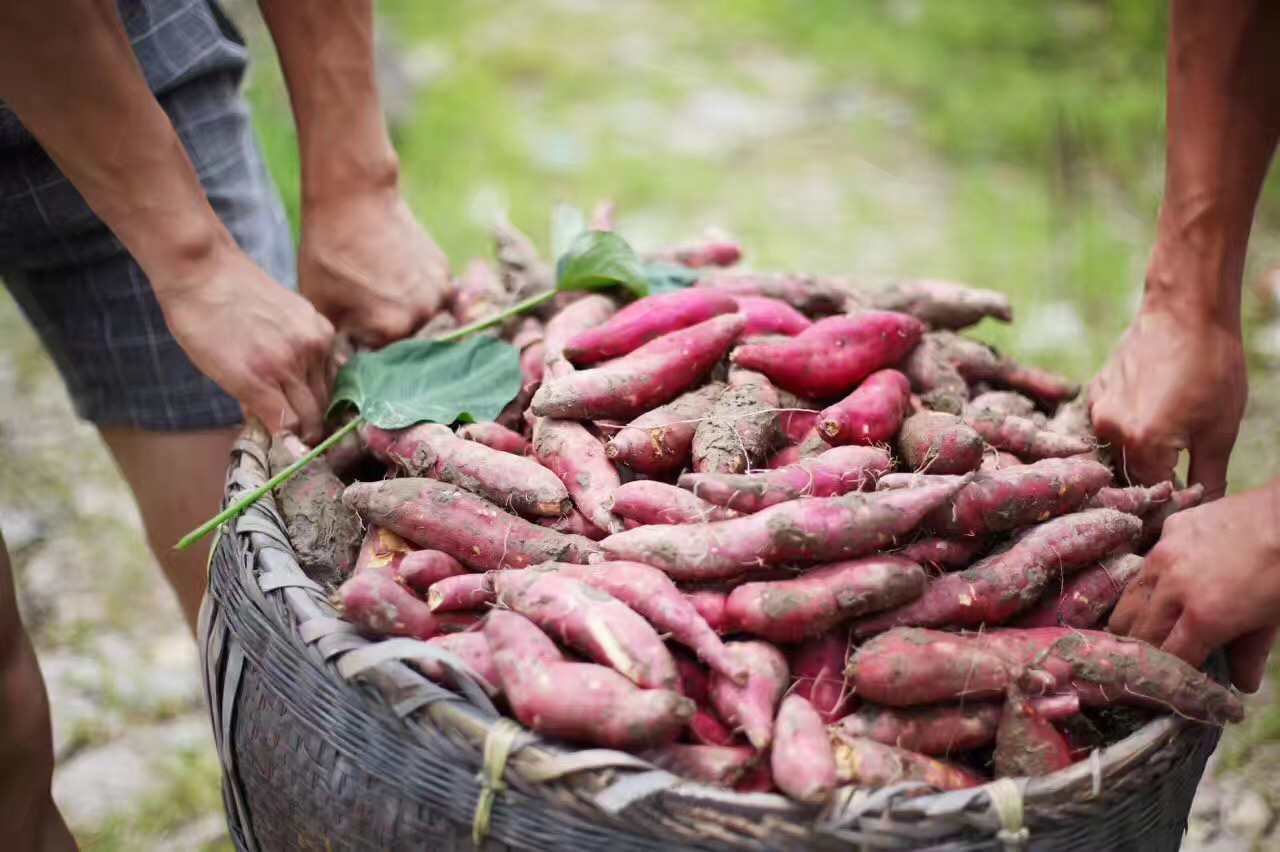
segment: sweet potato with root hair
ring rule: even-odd
[[[955,539],[924,537],[916,540],[896,551],[895,555],[929,569],[933,569],[943,573],[967,568],[986,550],[988,543],[983,537],[974,537]]]
[[[724,725],[711,711],[700,707],[695,713],[689,724],[689,736],[694,742],[705,745],[726,746],[741,742],[741,738]]]
[[[808,398],[827,400],[844,396],[870,374],[903,360],[920,341],[925,327],[918,321],[904,314],[880,311],[866,311],[859,313],[825,318],[791,339],[776,343],[739,345],[730,356],[738,366],[762,372],[780,387]]]
[[[742,248],[738,243],[727,240],[708,240],[703,242],[661,249],[645,256],[648,261],[675,264],[691,268],[718,267],[727,267],[735,265],[742,258]]]
[[[614,490],[609,505],[614,513],[624,518],[636,521],[640,524],[687,524],[730,519],[741,516],[738,512],[703,500],[685,489],[652,480],[636,480],[620,486]]]
[[[498,451],[516,455],[527,455],[531,449],[527,439],[519,433],[493,422],[466,424],[459,428],[456,434],[461,439],[476,442]]]
[[[790,666],[794,680],[794,693],[808,700],[825,723],[832,723],[844,713],[851,699],[851,691],[845,682],[844,671],[851,644],[846,630],[832,630],[820,636],[807,640],[794,648],[790,656]]]
[[[963,640],[988,653],[1003,656],[1013,666],[1035,666],[1056,679],[1058,689],[1075,691],[1083,706],[1129,705],[1176,713],[1195,720],[1216,723],[1241,720],[1244,709],[1237,695],[1180,659],[1139,640],[1117,636],[1103,631],[1058,627],[998,630],[982,634],[963,634]]]
[[[925,335],[937,341],[942,357],[955,368],[967,383],[987,382],[1000,375],[1000,358],[992,348],[982,343],[948,331],[938,331]]]
[[[401,478],[375,483],[353,483],[343,494],[344,503],[358,512],[367,522],[388,528],[412,542],[442,551],[475,570],[522,568],[551,560],[582,562],[601,551],[595,543],[584,537],[559,533],[507,513],[492,504],[457,487],[431,479]]]
[[[1042,460],[1034,463],[987,473],[979,473],[957,493],[950,505],[941,507],[930,514],[924,523],[928,528],[953,536],[975,536],[1008,531],[1063,515],[1081,508],[1090,497],[1111,481],[1111,470],[1095,460],[1081,458]]]
[[[1020,685],[1030,693],[1041,695],[1054,691],[1057,683],[1049,674],[1034,669],[1014,674],[1006,654],[1001,649],[984,647],[973,643],[971,636],[917,628],[898,628],[875,637],[860,646],[847,665],[845,674],[853,686],[855,695],[863,700],[898,707],[968,700],[1002,698],[1015,675],[1024,678]]]
[[[837,781],[836,762],[831,742],[823,722],[815,708],[805,698],[792,694],[782,701],[774,725],[774,740],[771,750],[771,773],[775,783],[781,791],[793,799],[808,804],[820,804],[831,796]]]
[[[836,760],[838,781],[864,788],[879,788],[906,782],[922,782],[942,791],[963,789],[984,784],[988,780],[970,770],[956,766],[910,751],[864,738],[850,736],[833,727],[829,732]]]
[[[667,575],[654,567],[634,562],[602,562],[589,565],[549,563],[539,569],[551,569],[561,576],[570,577],[609,594],[645,618],[654,628],[695,652],[710,668],[726,677],[741,682],[746,678],[746,670],[730,656],[723,642]]]
[[[963,409],[968,400],[968,385],[957,369],[947,358],[942,343],[935,335],[926,334],[921,342],[905,359],[899,367],[908,378],[912,387],[927,408],[943,413],[958,415]]]
[[[580,332],[567,342],[564,348],[565,357],[578,366],[587,366],[625,355],[664,335],[699,324],[716,316],[737,312],[737,304],[731,296],[707,290],[685,289],[645,297],[621,309],[601,325]]]
[[[927,755],[945,755],[977,748],[994,743],[1001,716],[1003,704],[996,702],[968,702],[905,708],[866,704],[833,724],[844,734],[868,739]],[[1045,719],[1057,719],[1077,714],[1080,710],[1079,699],[1073,694],[1025,698]]]
[[[798,442],[779,451],[769,458],[766,464],[766,468],[772,470],[796,464],[806,459],[813,458],[832,448],[824,439],[821,433],[815,425],[810,428]]]
[[[617,308],[613,301],[601,294],[590,294],[575,301],[562,309],[546,323],[543,340],[543,346],[546,372],[544,378],[560,375],[573,370],[563,351],[571,338],[583,332],[596,327],[605,322],[614,314]]]
[[[395,567],[395,574],[403,583],[417,594],[425,595],[433,584],[442,580],[468,573],[467,569],[453,557],[441,551],[425,549],[405,553],[399,560]]]
[[[529,619],[556,638],[580,650],[596,661],[614,668],[633,682],[642,687],[676,689],[678,682],[674,660],[653,627],[639,614],[608,593],[579,580],[552,570],[495,571],[490,578],[499,603]]]
[[[1143,517],[1153,511],[1172,497],[1174,489],[1173,482],[1165,481],[1154,486],[1106,487],[1102,488],[1086,501],[1085,508],[1109,508]]]
[[[895,369],[885,369],[871,374],[845,398],[823,410],[818,417],[816,425],[825,440],[834,445],[855,444],[869,445],[890,441],[898,431],[910,408],[911,385],[904,374]]]
[[[1089,393],[1087,389],[1074,399],[1059,406],[1055,414],[1047,423],[1047,427],[1060,433],[1083,439],[1092,446],[1098,445],[1091,418]]]
[[[515,613],[495,609],[485,618],[484,635],[488,641],[501,688],[517,720],[543,735],[615,748],[633,750],[667,743],[692,719],[694,703],[675,692],[663,689],[641,689],[610,668],[590,663],[566,662],[554,643],[535,624]]]
[[[1040,777],[1070,766],[1073,762],[1070,746],[1049,720],[1045,718],[1016,686],[1010,686],[996,734],[996,746],[993,759],[996,777]]]
[[[1014,391],[987,391],[973,397],[968,406],[979,411],[983,409],[1006,414],[1029,418],[1034,418],[1038,414],[1035,402],[1031,399]]]
[[[1019,627],[1060,627],[1091,628],[1099,625],[1117,602],[1126,585],[1138,574],[1143,564],[1143,558],[1132,554],[1119,554],[1107,558],[1083,570],[1066,582],[1060,590],[1051,587],[1038,605],[1020,616],[1013,624]]]
[[[722,635],[728,632],[728,623],[725,611],[727,600],[727,593],[711,590],[685,592],[685,596],[711,628],[718,634]]]
[[[320,584],[337,584],[353,572],[361,540],[360,518],[341,502],[345,486],[323,458],[318,458],[276,489],[274,493],[300,566],[309,577]],[[273,437],[269,454],[272,473],[277,473],[297,461],[311,449],[291,433],[281,433]]]
[[[983,453],[983,439],[958,416],[941,412],[923,412],[906,417],[897,436],[897,446],[905,464],[916,472],[939,474],[960,474],[977,470],[982,463]]]
[[[433,613],[486,609],[495,602],[496,596],[487,574],[479,573],[468,573],[440,580],[429,589],[427,596],[428,606]]]
[[[426,604],[401,584],[387,568],[373,568],[353,575],[338,588],[335,594],[336,605],[344,617],[364,633],[377,636],[402,636],[420,639],[427,639],[447,631],[465,629],[476,621],[471,614],[434,615]]]
[[[716,672],[712,673],[710,684],[710,699],[718,717],[732,728],[741,728],[752,745],[761,751],[772,743],[775,711],[789,681],[788,667],[785,659],[778,649],[764,642],[744,641],[728,643],[730,655],[748,670],[747,682],[742,685]]]
[[[711,503],[745,513],[750,513],[803,496],[827,497],[873,488],[876,479],[892,469],[892,460],[885,450],[875,447],[847,446],[832,448],[817,456],[801,460],[794,464],[757,473],[734,474],[722,473],[688,473],[680,476],[678,486]]]
[[[616,532],[622,528],[620,521],[608,508],[611,495],[621,484],[619,473],[606,456],[604,448],[600,441],[580,423],[574,421],[540,417],[534,423],[532,447],[534,458],[560,480],[580,512],[593,524],[605,532]]]
[[[733,788],[742,780],[753,772],[760,757],[753,748],[742,746],[697,745],[675,743],[646,752],[643,756],[655,765],[674,774],[693,781]]]
[[[822,634],[844,621],[866,614],[892,608],[919,597],[926,587],[926,574],[919,565],[897,557],[884,555],[821,566],[791,580],[747,583],[736,588],[728,595],[726,616],[732,629],[750,633],[777,642],[795,642]]]
[[[993,449],[989,449],[984,452],[983,461],[979,468],[979,472],[991,473],[1023,465],[1023,460],[1009,452]]]
[[[492,695],[497,690],[500,682],[493,660],[488,641],[481,631],[470,631],[433,637],[427,640],[427,644],[451,654],[486,682],[479,685]],[[405,660],[431,680],[448,685],[452,680],[445,666],[438,660],[422,657]]]
[[[541,257],[530,239],[504,217],[492,225],[490,230],[498,263],[498,269],[503,288],[509,294],[512,302],[552,289],[554,285],[554,271]]]
[[[1033,365],[1023,364],[1005,356],[999,360],[998,373],[994,378],[1003,385],[1032,397],[1050,406],[1071,400],[1080,393],[1080,385],[1055,373]]]
[[[368,423],[361,427],[371,451],[380,459],[399,468],[412,477],[428,477],[452,484],[485,498],[495,504],[527,516],[559,516],[568,512],[572,505],[569,493],[556,475],[532,459],[492,449],[484,444],[459,439],[445,426],[427,423],[396,431],[387,431]]]
[[[533,398],[531,408],[535,415],[577,419],[632,418],[670,401],[701,382],[722,357],[741,332],[746,319],[741,313],[724,314],[661,337],[605,365],[546,379]]]
[[[1027,530],[999,551],[963,571],[936,578],[919,598],[897,609],[859,622],[854,628],[857,635],[864,636],[898,626],[938,627],[943,626],[980,627],[1001,625],[1035,604],[1051,581],[1092,564],[1118,548],[1130,545],[1142,526],[1137,518],[1114,510],[1100,509],[1066,515]]]
[[[696,426],[691,449],[694,470],[700,473],[743,473],[763,460],[778,438],[777,412],[779,402],[777,390],[760,374],[734,369],[729,375],[729,386],[717,399],[709,414]]]
[[[871,302],[877,308],[902,312],[914,316],[932,328],[938,329],[959,330],[978,323],[985,317],[991,317],[1006,323],[1013,322],[1013,309],[1006,295],[996,291],[975,288],[949,281],[929,279],[918,279],[900,282],[874,294]]]
[[[747,322],[743,332],[743,338],[774,334],[790,336],[800,333],[810,327],[812,323],[806,316],[785,302],[774,298],[738,295],[733,297],[739,310],[747,315]]]
[[[795,395],[775,388],[779,400],[778,423],[778,438],[789,443],[803,440],[816,425],[819,414],[819,405]]]
[[[1160,537],[1164,523],[1172,514],[1198,505],[1203,501],[1204,487],[1200,483],[1187,488],[1174,491],[1171,496],[1154,511],[1150,512],[1143,518],[1142,529],[1133,548],[1137,553],[1144,553],[1152,547]]]
[[[847,282],[838,279],[786,274],[714,270],[709,270],[700,276],[695,286],[699,288],[710,288],[736,296],[761,296],[780,300],[810,316],[843,312],[851,299],[859,298],[856,289]]]
[[[774,506],[743,518],[693,525],[652,525],[621,532],[600,542],[611,558],[642,562],[659,568],[677,580],[710,580],[737,577],[752,568],[777,566],[801,562],[818,563],[850,559],[890,547],[917,526],[924,514],[953,495],[959,484],[944,484],[884,493],[865,494],[857,493],[831,498],[803,498]]]
[[[1038,425],[1030,418],[969,406],[965,411],[963,419],[972,428],[991,446],[1008,451],[1022,458],[1036,459],[1075,456],[1087,453],[1092,449],[1090,445],[1080,439],[1058,433]]]
[[[489,263],[481,259],[473,259],[465,268],[462,275],[455,279],[448,306],[460,325],[465,326],[496,313],[512,302],[510,295],[503,287],[496,269]]]
[[[625,464],[642,473],[656,475],[677,471],[689,465],[695,432],[700,423],[710,414],[726,386],[721,382],[711,382],[703,387],[683,394],[671,402],[640,415],[615,434],[606,445],[606,455],[617,463]]]
[[[578,509],[574,508],[566,515],[556,518],[539,518],[537,524],[559,532],[586,537],[594,541],[600,541],[610,533],[599,528],[583,515]]]

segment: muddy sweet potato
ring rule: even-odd
[[[612,748],[635,750],[667,743],[692,719],[694,703],[673,691],[662,689],[641,689],[610,668],[590,663],[566,662],[554,643],[532,622],[513,612],[494,610],[485,619],[484,634],[489,643],[494,667],[503,692],[516,718],[533,730],[545,735]]]
[[[839,402],[828,407],[819,414],[816,425],[826,441],[833,445],[855,444],[870,445],[890,441],[896,434],[909,411],[911,389],[909,381],[903,373],[893,369],[885,369],[871,374],[851,393]]]
[[[362,537],[359,517],[342,502],[343,484],[324,459],[317,459],[275,490],[276,503],[285,519],[287,532],[300,566],[310,578],[323,585],[337,584],[352,573]],[[272,472],[277,473],[297,461],[310,450],[299,439],[288,432],[273,436],[269,457]]]
[[[728,746],[674,743],[645,753],[645,757],[658,767],[690,780],[734,789],[745,778],[754,772],[759,756],[754,749],[746,746]]]
[[[722,473],[686,473],[679,478],[678,486],[711,503],[745,513],[753,513],[774,505],[804,496],[827,497],[873,488],[876,479],[892,469],[892,460],[886,451],[877,447],[845,446],[830,449],[817,456],[801,460],[794,464],[757,473],[734,474]]]
[[[748,674],[746,683],[741,685],[728,677],[713,672],[710,684],[710,700],[719,718],[732,728],[741,728],[752,745],[759,750],[767,748],[773,740],[774,717],[779,702],[789,682],[789,675],[786,660],[777,648],[764,642],[745,641],[728,643],[728,647],[733,658],[746,667]]]
[[[1069,575],[1132,543],[1142,526],[1138,518],[1113,510],[1099,509],[1065,515],[1020,533],[1010,544],[963,571],[936,578],[919,598],[897,609],[856,623],[855,634],[865,636],[898,626],[963,627],[995,626],[1006,623],[1020,612],[1033,606],[1053,580]]]
[[[926,537],[918,539],[895,551],[895,555],[934,571],[943,573],[967,568],[980,555],[987,549],[988,542],[982,537],[952,539],[933,537]]]
[[[837,399],[846,395],[860,382],[873,373],[899,362],[919,343],[924,330],[923,324],[908,315],[883,311],[865,311],[824,319],[794,337],[775,343],[746,344],[736,347],[731,356],[734,364],[761,372],[780,387],[805,397],[820,400]]]
[[[978,410],[986,410],[1033,419],[1043,420],[1043,415],[1038,412],[1034,400],[1014,391],[988,391],[977,395],[969,402],[968,407]]]
[[[914,530],[927,511],[949,499],[963,482],[871,494],[856,493],[832,498],[803,498],[774,506],[743,518],[693,525],[653,525],[620,532],[600,542],[611,558],[642,562],[659,568],[678,580],[712,580],[740,576],[752,567],[767,567],[806,562],[819,563],[855,558],[895,545],[899,538]]]
[[[926,407],[937,412],[958,415],[967,403],[969,394],[968,383],[947,357],[943,343],[934,334],[926,334],[918,346],[909,354],[899,367],[909,380],[913,391],[918,394]]]
[[[774,725],[774,739],[770,754],[771,774],[780,791],[797,801],[808,804],[820,804],[831,796],[837,781],[836,761],[830,738],[817,711],[805,698],[791,694],[781,702]]]
[[[685,289],[641,298],[620,310],[601,325],[578,333],[565,345],[564,355],[578,367],[587,366],[625,355],[662,336],[703,322],[719,315],[737,312],[737,304],[731,296],[707,290]]]
[[[1031,418],[970,406],[965,409],[964,421],[990,445],[998,449],[1007,451],[1024,459],[1037,459],[1076,456],[1090,452],[1092,446],[1081,439],[1059,433],[1039,426]]]
[[[565,347],[572,338],[605,322],[616,312],[616,306],[612,300],[600,294],[590,294],[573,302],[561,310],[547,322],[544,330],[543,347],[545,363],[544,379],[572,372],[573,368],[564,354]]]
[[[722,382],[711,382],[703,387],[683,394],[671,402],[640,415],[615,434],[605,446],[606,455],[616,463],[628,465],[636,471],[650,475],[659,475],[679,470],[689,465],[695,432],[701,422],[710,415],[717,401],[726,389]]]
[[[870,739],[850,736],[832,727],[829,732],[836,759],[837,777],[840,782],[866,788],[878,788],[906,782],[921,782],[943,791],[969,788],[986,783],[986,779],[971,771],[904,749],[880,743]]]
[[[620,486],[621,480],[617,470],[607,457],[603,445],[587,428],[577,421],[540,417],[533,423],[533,457],[561,483],[577,508],[590,522],[604,532],[616,532],[622,528],[620,520],[607,508],[613,491]]]
[[[477,573],[467,573],[440,580],[429,589],[427,596],[427,605],[433,613],[480,610],[486,609],[495,602],[496,596],[488,575]]]
[[[1047,405],[1052,406],[1071,400],[1079,394],[1081,385],[1051,371],[1032,365],[1023,364],[1009,358],[1005,357],[1000,359],[997,380],[1004,385],[1041,401]]]
[[[354,483],[343,493],[343,502],[368,522],[384,527],[419,545],[442,551],[475,570],[522,568],[551,560],[582,562],[601,551],[595,543],[583,537],[559,533],[532,523],[503,511],[496,506],[459,488],[433,479],[402,478],[375,483]]]
[[[1013,310],[1007,296],[1000,292],[976,288],[948,281],[928,279],[918,279],[900,282],[874,294],[871,302],[877,308],[910,314],[934,329],[959,330],[975,324],[988,316],[1006,323],[1013,321]]]
[[[810,316],[837,313],[845,310],[851,298],[858,299],[857,290],[846,282],[835,279],[780,273],[764,273],[716,270],[709,270],[700,276],[695,286],[713,289],[733,295],[760,296],[777,299],[786,303]]]
[[[546,379],[532,399],[531,409],[535,415],[572,419],[633,418],[674,399],[703,380],[741,333],[746,321],[741,313],[724,314],[658,338],[605,365]]]
[[[459,428],[456,434],[459,438],[479,443],[492,449],[516,455],[527,455],[530,449],[530,444],[521,434],[496,423],[487,422],[466,424]]]
[[[719,395],[709,413],[696,426],[691,448],[694,471],[701,473],[744,473],[761,462],[778,439],[777,411],[779,402],[777,390],[760,374],[742,370],[734,370],[730,372],[728,388]]]
[[[1085,508],[1111,508],[1141,517],[1153,511],[1172,497],[1174,489],[1173,482],[1166,481],[1150,487],[1134,486],[1120,488],[1110,487],[1102,488],[1084,503]]]
[[[979,469],[983,456],[983,439],[958,416],[941,412],[922,412],[906,417],[897,436],[897,446],[905,464],[915,472],[947,475],[961,474]]]
[[[485,682],[478,685],[491,694],[495,693],[500,682],[493,660],[489,644],[483,633],[478,630],[437,636],[426,640],[427,644],[450,654]],[[421,657],[406,660],[433,681],[447,685],[451,683],[452,679],[446,667],[438,660]]]
[[[1176,491],[1154,511],[1147,514],[1143,519],[1142,531],[1137,540],[1134,547],[1135,552],[1144,553],[1152,547],[1159,538],[1166,520],[1174,513],[1199,505],[1203,499],[1204,491],[1203,485],[1198,484]]]
[[[575,507],[566,515],[556,518],[543,517],[537,520],[538,524],[558,532],[585,537],[594,541],[600,541],[610,533],[599,528],[588,519]]]
[[[1049,720],[1045,718],[1016,686],[1011,686],[1008,691],[996,736],[996,744],[993,760],[996,777],[1038,777],[1066,768],[1074,762],[1069,744]]]
[[[608,505],[615,514],[642,524],[684,524],[723,520],[739,517],[739,512],[709,502],[682,488],[651,480],[637,480],[623,484],[615,489]]]
[[[643,617],[608,593],[554,570],[495,571],[490,576],[493,590],[500,604],[528,618],[549,634],[578,649],[599,663],[610,666],[638,685],[648,688],[677,689],[678,681],[674,660],[659,636]]]
[[[662,249],[645,256],[647,260],[678,265],[696,269],[706,267],[727,267],[735,265],[742,257],[742,248],[738,243],[727,240],[709,240],[702,242]]]
[[[1023,461],[1019,457],[1007,452],[989,448],[984,452],[983,461],[979,468],[980,472],[995,472],[1022,465]]]
[[[847,631],[831,630],[823,635],[804,641],[791,651],[789,661],[794,681],[793,693],[808,700],[825,723],[832,723],[844,713],[850,701],[851,691],[845,682],[844,671],[851,644]]]
[[[433,584],[448,578],[468,573],[465,567],[457,560],[442,551],[425,549],[412,551],[404,554],[395,567],[395,574],[405,585],[419,595],[425,595]]]
[[[1141,570],[1143,558],[1132,554],[1119,554],[1105,559],[1081,571],[1065,583],[1060,590],[1052,586],[1038,605],[1015,620],[1014,625],[1020,627],[1052,627],[1059,626],[1081,628],[1097,627],[1118,601],[1125,587]]]
[[[838,720],[835,724],[846,735],[866,738],[930,756],[942,756],[987,746],[995,741],[1003,707],[999,702],[968,702],[903,708],[865,704],[853,713]],[[1079,699],[1073,694],[1026,698],[1045,719],[1058,719],[1076,714],[1080,711]]]
[[[459,324],[465,326],[496,313],[511,302],[510,295],[504,288],[496,270],[489,262],[474,258],[456,280],[449,301],[449,307]]]
[[[394,465],[412,477],[428,477],[452,484],[525,516],[559,516],[568,512],[572,505],[569,493],[556,475],[532,459],[492,449],[484,444],[459,439],[445,426],[427,423],[401,430],[387,431],[367,423],[360,429],[372,453],[384,462]]]
[[[782,449],[767,459],[766,468],[772,470],[796,464],[806,459],[813,458],[832,448],[826,441],[815,424],[795,443]]]
[[[894,556],[881,555],[826,565],[809,571],[794,579],[771,582],[751,582],[737,587],[727,596],[726,615],[731,628],[756,635],[777,642],[795,642],[823,634],[840,623],[865,614],[889,609],[919,597],[926,587],[926,574],[919,565]]]

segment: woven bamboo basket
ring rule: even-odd
[[[970,790],[936,795],[907,784],[873,791],[849,791],[822,809],[802,807],[774,794],[740,794],[685,781],[628,754],[602,749],[579,749],[538,738],[496,712],[482,691],[459,673],[455,691],[436,685],[403,661],[431,654],[432,648],[409,638],[373,641],[356,634],[299,568],[273,500],[268,496],[227,527],[214,548],[200,630],[204,678],[223,777],[223,792],[231,836],[241,850],[312,849],[417,849],[644,850],[697,849],[1177,850],[1196,787],[1221,731],[1166,715],[1066,770],[1038,779],[1000,781]],[[226,499],[267,480],[267,435],[250,428],[237,441],[228,475]]]

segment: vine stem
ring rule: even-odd
[[[558,291],[552,289],[525,299],[512,305],[504,310],[479,320],[461,328],[453,330],[432,339],[437,342],[452,342],[472,333],[494,326],[511,316],[519,314],[531,308],[549,301]]]
[[[316,458],[332,447],[364,422],[363,416],[359,416],[343,426],[303,456],[270,479],[263,485],[243,495],[219,514],[186,535],[174,547],[180,551],[186,550],[227,521],[239,515],[263,496],[294,476]]]

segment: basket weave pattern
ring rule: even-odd
[[[215,546],[200,633],[205,682],[223,776],[223,792],[232,837],[239,849],[474,849],[473,828],[482,826],[482,849],[598,850],[741,849],[1177,849],[1195,790],[1220,731],[1164,716],[1081,764],[1044,778],[942,794],[922,794],[911,786],[849,793],[819,813],[772,794],[738,794],[681,780],[630,755],[602,749],[579,750],[532,736],[496,714],[478,691],[461,694],[432,683],[403,661],[416,653],[413,640],[374,641],[356,635],[298,566],[274,502],[267,496],[229,526]],[[228,475],[226,499],[266,481],[266,434],[250,428],[237,441]]]

